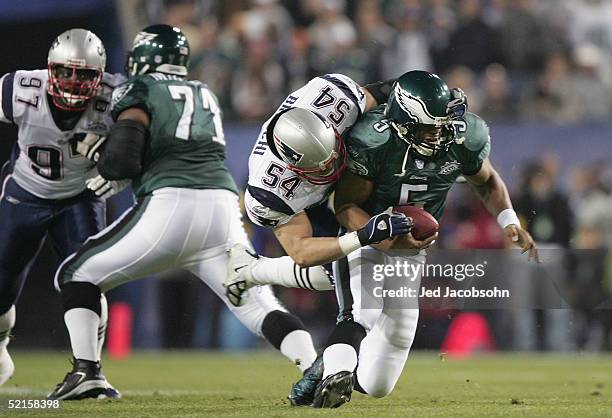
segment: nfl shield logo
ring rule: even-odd
[[[425,164],[423,160],[417,159],[416,158],[415,163],[416,167],[419,169],[423,169],[423,168]]]

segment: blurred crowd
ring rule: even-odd
[[[287,94],[318,74],[336,72],[347,74],[360,83],[394,78],[411,69],[426,69],[445,77],[449,85],[463,88],[469,94],[471,110],[490,120],[504,119],[563,122],[606,118],[612,111],[612,0],[251,0],[128,0],[122,4],[129,39],[141,27],[152,22],[164,22],[181,27],[186,32],[192,47],[191,76],[207,82],[221,99],[226,118],[243,121],[266,119]]]
[[[610,302],[612,298],[612,182],[612,168],[607,160],[572,167],[569,173],[563,171],[557,155],[549,154],[525,162],[520,172],[520,178],[511,191],[513,204],[523,224],[533,236],[542,252],[542,264],[536,265],[518,257],[510,267],[514,273],[513,297],[528,300],[534,306],[550,306],[551,293],[561,295],[567,309],[535,309],[488,313],[491,325],[496,332],[498,348],[538,350],[568,350],[573,349],[612,350],[612,312]],[[475,197],[468,185],[455,188],[441,224],[443,228],[439,245],[444,248],[463,249],[501,249],[512,245],[505,239],[495,220]],[[556,289],[547,288],[546,278],[553,272]],[[429,312],[430,319],[439,317],[441,312]]]
[[[345,73],[361,84],[397,77],[408,70],[425,69],[441,75],[450,86],[462,88],[468,93],[470,109],[489,121],[540,122],[550,124],[607,120],[612,114],[612,0],[148,0],[119,1],[126,39],[131,39],[140,28],[157,21],[179,26],[187,34],[193,51],[189,77],[205,81],[219,97],[226,121],[257,122],[268,118],[288,93],[300,87],[316,75],[333,72]],[[589,250],[589,254],[570,265],[563,259],[550,262],[564,265],[563,273],[574,286],[576,299],[587,300],[589,295],[609,296],[612,284],[612,172],[607,161],[574,166],[569,174],[553,154],[525,162],[518,180],[512,184],[512,198],[521,219],[540,246],[562,250]],[[609,349],[612,344],[612,318],[607,310],[580,309],[580,303],[570,302],[572,309],[522,311],[514,313],[485,313],[492,328],[499,348],[526,349]],[[501,249],[508,245],[497,224],[465,184],[452,189],[438,244],[440,248],[478,248]],[[277,289],[280,298],[307,323],[317,342],[323,342],[337,312],[333,292],[319,293],[290,289]],[[456,312],[423,312],[415,346],[438,349]],[[198,324],[211,323],[212,342],[202,343],[209,347],[224,346],[218,341],[229,333],[231,318],[224,322],[222,303],[205,292],[207,311],[198,316]],[[247,224],[256,250],[270,257],[282,255],[282,250],[271,232]],[[516,272],[537,284],[538,271],[525,264],[525,270]],[[528,286],[516,289],[521,298],[537,294],[539,289]],[[174,329],[176,321],[171,320],[167,328]],[[243,331],[243,338],[253,338]]]

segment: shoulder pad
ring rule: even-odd
[[[325,74],[315,78],[323,79],[339,88],[359,109],[360,114],[365,111],[366,102],[365,93],[361,89],[358,83],[349,77],[345,75],[337,73],[333,73],[329,74]]]
[[[465,140],[463,144],[469,151],[479,151],[485,147],[490,141],[490,134],[489,127],[483,119],[474,113],[466,113],[465,120],[467,125],[465,134]]]
[[[347,142],[347,146],[351,145],[360,147],[362,149],[369,149],[376,148],[387,143],[392,137],[392,130],[390,126],[386,121],[386,118],[384,113],[385,105],[380,105],[363,115],[349,131],[345,136]]]

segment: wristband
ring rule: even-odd
[[[512,208],[502,210],[497,217],[497,222],[500,226],[503,229],[510,225],[514,224],[515,225],[520,226],[520,222],[518,217],[516,213]]]
[[[338,236],[338,241],[340,248],[342,252],[345,256],[362,247],[362,245],[359,239],[357,232],[350,232],[352,233],[345,234],[339,237]]]

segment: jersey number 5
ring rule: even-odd
[[[216,101],[208,89],[196,86],[194,87],[187,85],[169,85],[168,88],[173,101],[184,101],[183,111],[176,128],[175,137],[182,140],[189,140],[191,135],[191,127],[196,105],[196,101],[194,95],[194,89],[199,91],[203,109],[212,113],[215,133],[212,137],[212,141],[216,142],[224,146],[226,145],[222,126],[220,110]]]
[[[424,202],[411,202],[411,194],[415,192],[423,192],[428,190],[428,184],[402,184],[401,187],[400,196],[399,200],[398,205],[402,205],[413,204],[418,207],[422,208],[424,206]]]

